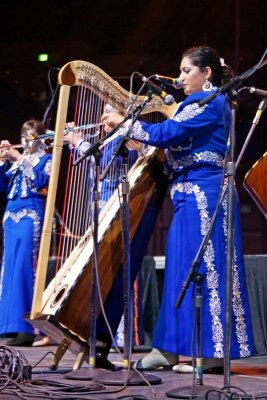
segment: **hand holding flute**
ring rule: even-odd
[[[23,157],[21,153],[16,149],[16,146],[12,146],[8,140],[2,140],[0,144],[0,161],[4,162],[8,160],[12,162],[18,161]]]

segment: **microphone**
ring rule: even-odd
[[[267,91],[260,89],[258,89],[254,87],[245,87],[244,89],[248,90],[251,93],[253,93],[261,97],[267,98]]]
[[[181,80],[177,78],[168,77],[168,76],[159,75],[155,74],[157,75],[153,75],[153,77],[161,82],[166,85],[172,86],[176,89],[181,89],[183,84],[182,85],[182,80]]]
[[[143,82],[149,87],[152,92],[162,98],[164,102],[164,104],[169,105],[173,104],[174,102],[174,97],[171,95],[167,93],[160,87],[155,84],[149,79],[143,75],[139,73],[137,73]]]

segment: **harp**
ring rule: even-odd
[[[57,197],[62,188],[59,176],[62,169],[65,120],[74,120],[81,130],[83,138],[92,144],[104,134],[102,127],[98,124],[105,105],[108,103],[124,114],[129,104],[129,93],[97,66],[85,61],[72,61],[63,66],[58,77],[60,88],[53,148],[52,164],[44,222],[40,246],[31,313],[26,317],[30,323],[62,344],[62,348],[68,348],[75,354],[80,353],[82,347],[87,346],[90,329],[90,308],[91,304],[90,285],[92,269],[93,243],[92,224],[92,205],[91,196],[93,179],[91,173],[90,160],[86,159],[77,167],[72,167],[72,160],[79,155],[72,151],[67,169],[68,182],[63,203],[62,221],[63,233],[60,239],[58,254],[59,263],[56,274],[45,289],[45,284],[50,248],[54,210]],[[108,191],[103,182],[103,190],[101,210],[99,217],[99,272],[99,283],[104,305],[108,302],[114,284],[119,274],[123,257],[120,218],[120,177],[117,176],[119,168],[117,164],[112,174],[117,178],[108,179]],[[133,241],[148,206],[152,199],[160,199],[159,190],[166,189],[166,183],[161,176],[163,152],[152,147],[147,147],[142,155],[129,158],[130,240]],[[159,97],[154,96],[144,109],[142,118],[149,120],[160,120],[168,118],[172,115],[177,105],[166,106]],[[96,339],[105,341],[105,335],[99,327]],[[104,159],[110,152],[111,141],[103,151]],[[137,105],[144,100],[143,96],[134,96]],[[109,190],[110,181],[117,183],[118,188]],[[101,319],[100,305],[97,304],[97,313]],[[70,117],[71,104],[75,115]]]

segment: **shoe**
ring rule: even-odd
[[[11,346],[32,346],[33,340],[34,342],[35,335],[27,333],[19,332],[17,336],[13,339],[10,340],[6,342],[6,345]]]
[[[207,373],[220,374],[224,372],[224,359],[220,358],[203,358],[203,372]],[[173,366],[172,370],[175,372],[180,373],[193,373],[193,368],[192,363],[181,363],[183,364],[178,364],[174,366]]]
[[[143,358],[137,361],[133,364],[133,367],[141,371],[157,369],[157,368],[161,368],[167,370],[171,370],[173,366],[177,363],[179,359],[178,355],[171,353],[159,350],[154,348],[150,353]]]

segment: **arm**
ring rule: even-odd
[[[172,119],[165,120],[164,122],[155,124],[147,123],[140,121],[136,121],[131,134],[131,138],[144,143],[159,147],[166,148],[170,146],[176,146],[189,138],[199,136],[207,132],[212,125],[215,124],[218,118],[218,102],[215,100],[204,106],[200,107],[198,101],[203,97],[202,93],[189,96],[181,105]],[[117,114],[111,113],[102,115],[102,121],[110,128],[119,123],[123,117]],[[126,125],[130,123],[130,121],[126,121]]]
[[[156,124],[149,124],[138,121],[134,124],[131,137],[135,139],[154,146],[164,148],[177,146],[189,138],[199,136],[207,132],[212,125],[217,122],[218,114],[215,105],[211,104],[200,107],[197,102],[187,105],[177,112],[172,119],[165,120],[164,122]]]

